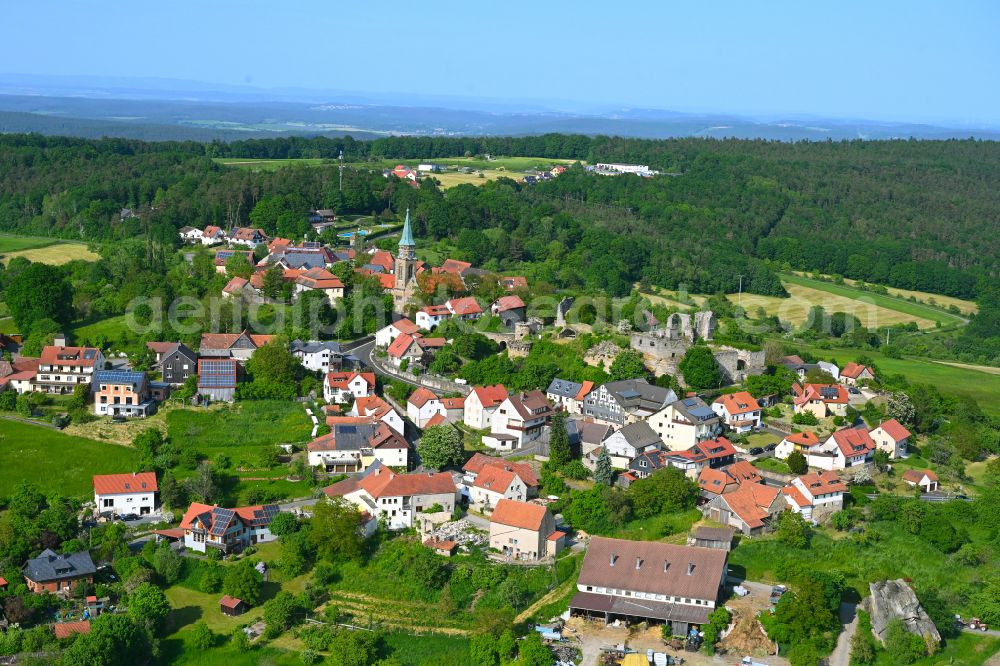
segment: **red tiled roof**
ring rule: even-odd
[[[93,486],[96,494],[102,495],[138,493],[154,491],[158,491],[156,476],[154,472],[142,472],[131,474],[93,475]]]
[[[733,512],[745,523],[752,528],[763,526],[763,520],[768,514],[767,509],[774,501],[780,492],[779,489],[756,483],[742,485],[733,492],[723,496],[724,500]]]
[[[214,506],[195,502],[190,505],[188,510],[185,512],[179,525],[180,528],[191,528],[194,518],[205,513],[211,512]]]
[[[157,354],[166,354],[173,350],[179,344],[176,342],[166,342],[152,341],[146,343],[146,347]]]
[[[361,416],[372,416],[380,418],[394,409],[379,396],[371,395],[373,396],[364,396],[356,399],[354,403],[354,410]]]
[[[785,495],[786,499],[792,501],[800,507],[806,507],[811,506],[810,502],[797,487],[792,485],[782,487],[781,492]]]
[[[528,464],[521,462],[510,461],[500,458],[490,456],[476,452],[463,467],[463,471],[479,474],[486,468],[491,466],[509,470],[514,472],[528,487],[538,486],[538,477],[533,468]]]
[[[232,236],[233,240],[245,240],[249,241],[254,239],[254,236],[259,234],[262,237],[266,238],[266,235],[263,229],[240,227],[235,230]]]
[[[490,518],[490,522],[513,527],[535,531],[540,531],[547,510],[543,506],[501,498],[497,503]]]
[[[401,333],[411,335],[419,332],[421,330],[414,322],[407,318],[402,318],[390,324]]]
[[[725,471],[738,483],[762,483],[764,479],[759,472],[756,467],[749,462],[744,460],[740,460],[729,466]]]
[[[867,369],[874,377],[874,372],[866,366],[853,362],[848,362],[840,373],[841,377],[846,377],[856,379]]]
[[[443,271],[448,273],[459,274],[471,267],[471,263],[450,259],[446,259],[442,264],[440,268]]]
[[[864,427],[857,428],[847,428],[834,432],[832,436],[834,440],[841,452],[845,457],[857,456],[874,450],[876,446],[869,433]]]
[[[406,333],[402,333],[394,339],[387,349],[387,354],[394,358],[402,358],[413,343],[415,338],[411,335]]]
[[[328,372],[324,382],[331,388],[348,389],[351,383],[358,377],[364,380],[370,389],[374,387],[376,382],[375,375],[373,372],[363,372],[361,373],[349,371]]]
[[[518,288],[524,288],[528,286],[527,279],[523,276],[508,276],[501,278],[500,283],[505,289],[512,291]]]
[[[747,413],[760,410],[760,406],[757,402],[748,392],[742,391],[734,393],[722,395],[713,402],[723,405],[728,414],[735,415]]]
[[[692,451],[696,450],[708,459],[721,458],[737,454],[735,448],[731,442],[726,438],[721,436],[711,440],[705,440],[691,447]]]
[[[231,609],[236,609],[242,602],[240,599],[226,595],[220,599],[220,606]]]
[[[222,292],[229,294],[235,294],[240,292],[249,282],[248,280],[239,276],[234,276],[224,288]]]
[[[47,346],[41,351],[40,362],[43,365],[78,366],[81,367],[93,367],[100,353],[99,349],[91,347],[73,347],[67,346],[63,347],[51,346]],[[89,358],[85,358],[85,352],[92,352]],[[68,356],[73,358],[60,358]]]
[[[464,409],[465,397],[451,397],[449,398],[443,398],[441,401],[445,408],[449,410],[454,409]]]
[[[441,540],[434,538],[428,538],[423,543],[424,546],[434,550],[439,550],[452,551],[459,545],[457,541],[447,540]]]
[[[343,289],[344,285],[340,278],[323,268],[317,267],[305,271],[296,278],[296,283],[309,289]]]
[[[91,624],[89,620],[76,621],[59,623],[53,625],[54,634],[57,639],[64,639],[76,634],[86,634],[91,632]]]
[[[490,408],[495,407],[503,403],[508,398],[508,391],[502,384],[488,386],[474,386],[472,390],[477,396],[480,402],[484,408]]]
[[[380,284],[383,289],[391,289],[395,287],[395,278],[393,274],[377,274],[374,276],[378,279]]]
[[[228,349],[242,336],[246,336],[258,348],[272,341],[275,336],[271,335],[267,335],[251,334],[244,331],[241,333],[232,334],[222,333],[206,333],[202,334],[199,350],[210,349]]]
[[[930,481],[938,481],[938,477],[932,470],[926,469],[922,470],[910,469],[905,472],[902,476],[904,480],[909,481],[915,484],[920,482],[923,478],[925,474]]]
[[[786,435],[784,439],[801,446],[811,447],[819,443],[819,438],[814,432],[808,431],[801,432]]]
[[[380,266],[388,273],[390,273],[394,270],[395,259],[390,252],[383,250],[377,250],[372,255],[367,262],[369,264]]]
[[[413,404],[415,407],[420,408],[424,406],[429,400],[437,400],[438,396],[428,389],[424,387],[419,387],[408,397],[408,403]]]
[[[445,416],[441,412],[437,412],[429,418],[424,424],[424,428],[434,427],[443,424],[445,421]]]
[[[482,313],[482,310],[475,298],[471,297],[464,297],[462,298],[452,299],[447,302],[447,306],[458,316]]]
[[[705,491],[717,494],[723,494],[726,490],[727,486],[736,485],[736,482],[732,479],[722,470],[705,467],[700,472],[697,481],[699,488]]]
[[[494,312],[503,312],[526,307],[522,299],[516,295],[510,295],[499,298],[493,305]]]
[[[798,477],[800,481],[809,491],[812,495],[821,494],[825,494],[837,492],[848,492],[848,487],[835,472],[829,470],[821,472],[806,474]]]
[[[589,394],[593,389],[596,384],[592,381],[585,381],[581,383],[581,388],[574,398],[576,400],[583,400],[587,394]]]
[[[483,468],[476,478],[473,484],[476,487],[499,493],[505,493],[515,479],[516,474],[511,467],[491,466],[490,465]]]
[[[878,426],[888,435],[897,442],[906,439],[911,436],[911,433],[901,424],[895,419],[889,419]]]
[[[373,473],[360,480],[358,485],[363,488],[374,498],[454,493],[456,489],[451,474],[446,472],[432,473],[397,474],[384,468],[379,468]]]
[[[439,317],[437,316],[450,316],[451,312],[446,305],[427,305],[419,310],[431,316]]]
[[[547,538],[548,541],[556,541],[566,536],[566,532],[562,531],[553,531]]]
[[[433,349],[439,349],[443,347],[447,344],[447,340],[442,337],[425,337],[417,335],[413,338],[422,349],[426,348]]]

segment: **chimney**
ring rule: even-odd
[[[636,557],[636,570],[640,570],[642,562],[642,560],[640,557]]]
[[[670,564],[669,561],[665,560],[664,561],[663,567],[663,571],[665,574],[668,570]]]
[[[687,571],[687,575],[692,575],[694,568],[694,564],[691,562],[688,563]]]
[[[610,566],[615,566],[615,563],[617,559],[617,554],[615,553],[611,553],[610,558]]]

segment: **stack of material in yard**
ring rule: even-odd
[[[774,643],[768,638],[764,629],[753,612],[748,609],[739,609],[734,612],[734,624],[732,629],[722,641],[722,645],[728,649],[731,654],[774,654],[776,650]]]

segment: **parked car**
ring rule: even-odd
[[[134,513],[129,513],[127,514],[123,514],[120,516],[121,520],[126,521],[132,521],[139,520],[140,516]]]
[[[760,447],[754,447],[750,449],[749,450],[749,454],[752,455],[760,455],[764,453],[764,449]]]
[[[771,444],[767,444],[764,448],[764,450],[769,452],[775,450],[777,446],[777,443],[769,443]]]

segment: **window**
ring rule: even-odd
[[[114,505],[114,499],[105,498],[103,499],[102,500],[102,505],[104,508],[113,507]]]

